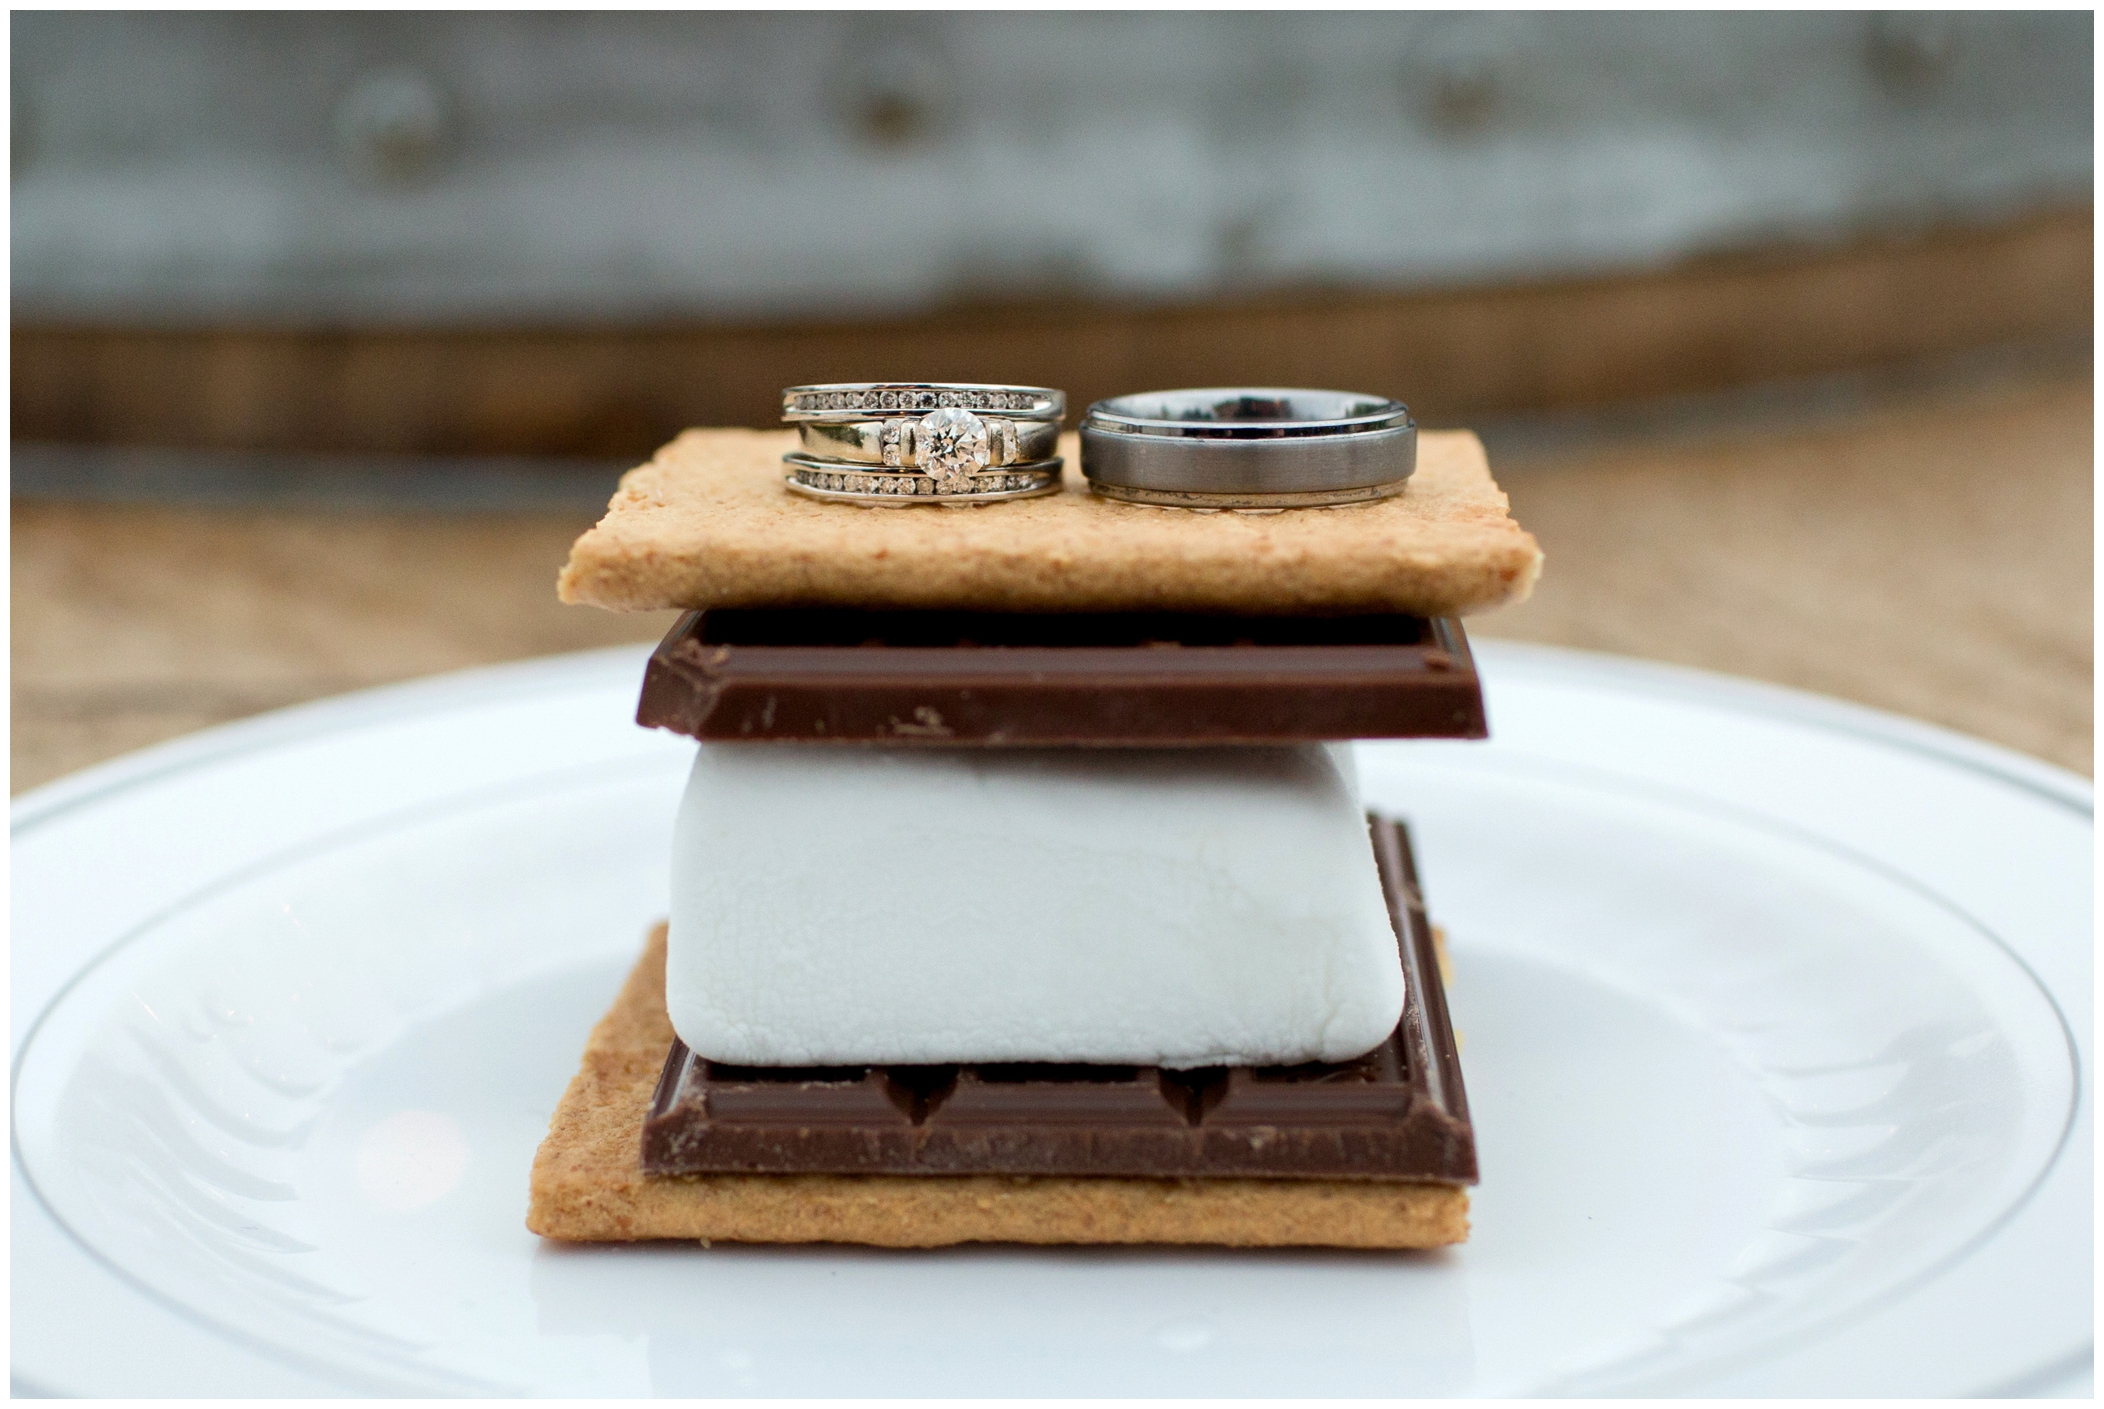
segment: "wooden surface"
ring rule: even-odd
[[[1918,716],[2087,772],[2092,762],[2092,395],[2087,369],[2008,383],[1890,395],[1840,413],[1827,409],[1690,431],[1669,422],[1501,456],[1493,436],[1493,461],[1520,520],[1540,538],[1548,563],[1532,602],[1472,620],[1474,633],[1608,650],[1764,678]],[[13,788],[18,791],[134,747],[285,704],[441,670],[661,635],[672,614],[621,616],[555,603],[554,574],[589,515],[386,516],[21,503],[13,512]]]
[[[1766,428],[1690,441],[1670,436],[1620,441],[1548,460],[1497,465],[1515,517],[1537,535],[1547,555],[1541,585],[1529,603],[1482,619],[1479,633],[1633,655],[1739,674],[1854,700],[1958,729],[2088,774],[2093,750],[2093,397],[2087,375],[1968,393],[1943,392],[1794,430]]]
[[[1659,271],[1543,284],[1385,294],[1322,292],[1200,307],[976,306],[916,319],[825,325],[299,331],[14,326],[11,433],[18,440],[247,449],[642,457],[687,425],[774,425],[783,385],[901,376],[1062,386],[1076,410],[1103,396],[1152,387],[1235,385],[1337,386],[1404,397],[1427,426],[1468,424],[1494,412],[1589,406],[1873,366],[1999,344],[2058,341],[2090,344],[2094,218],[2086,209],[2032,216],[1998,228],[1946,230],[1835,249],[1778,247]]]

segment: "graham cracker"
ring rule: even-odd
[[[731,606],[830,606],[1017,611],[1185,610],[1261,614],[1398,612],[1429,616],[1462,615],[1526,598],[1540,569],[1536,541],[1510,518],[1478,438],[1466,431],[1421,433],[1416,470],[1402,495],[1363,505],[1261,512],[1199,512],[1122,503],[1090,494],[1079,472],[1078,438],[1064,436],[1065,488],[1042,498],[973,507],[871,508],[805,499],[783,489],[780,456],[796,445],[794,431],[688,430],[623,479],[604,519],[576,541],[557,585],[561,600],[626,611]]]
[[[673,1036],[664,1001],[665,926],[657,926],[610,1011],[597,1025],[533,1163],[528,1228],[541,1236],[571,1241],[682,1239],[768,1243],[838,1242],[898,1247],[927,1247],[972,1242],[1425,1248],[1462,1242],[1468,1234],[1466,1190],[1448,1185],[1329,1180],[1080,1178],[1043,1176],[749,1175],[646,1177],[639,1168],[642,1124]]]

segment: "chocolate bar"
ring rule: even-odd
[[[1474,1183],[1478,1167],[1456,1049],[1407,832],[1390,818],[1371,817],[1374,850],[1406,974],[1406,1008],[1391,1038],[1362,1058],[1342,1063],[1178,1071],[1140,1067],[1011,1063],[958,1067],[754,1068],[711,1063],[674,1041],[644,1125],[641,1167],[650,1175],[717,1173],[1049,1174],[1148,1177],[1253,1176]]]
[[[1483,738],[1487,734],[1479,681],[1459,619],[1395,615],[1278,618],[1139,613],[1058,614],[717,608],[689,614],[676,624],[649,660],[637,722],[712,741],[866,742],[1024,746],[1288,743],[1360,738]]]

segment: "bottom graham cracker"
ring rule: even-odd
[[[1467,1190],[1446,1184],[1251,1178],[1162,1179],[986,1175],[703,1175],[647,1178],[639,1169],[642,1125],[674,1035],[664,1001],[665,925],[658,925],[608,1014],[597,1024],[533,1162],[527,1227],[546,1238],[587,1242],[669,1239],[763,1243],[833,1242],[898,1247],[930,1247],[969,1242],[1427,1248],[1459,1243],[1469,1236]]]

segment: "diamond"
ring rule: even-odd
[[[966,479],[989,463],[992,454],[987,429],[982,419],[957,407],[943,407],[921,418],[914,429],[918,464],[936,483],[937,492],[952,493],[967,488]]]

